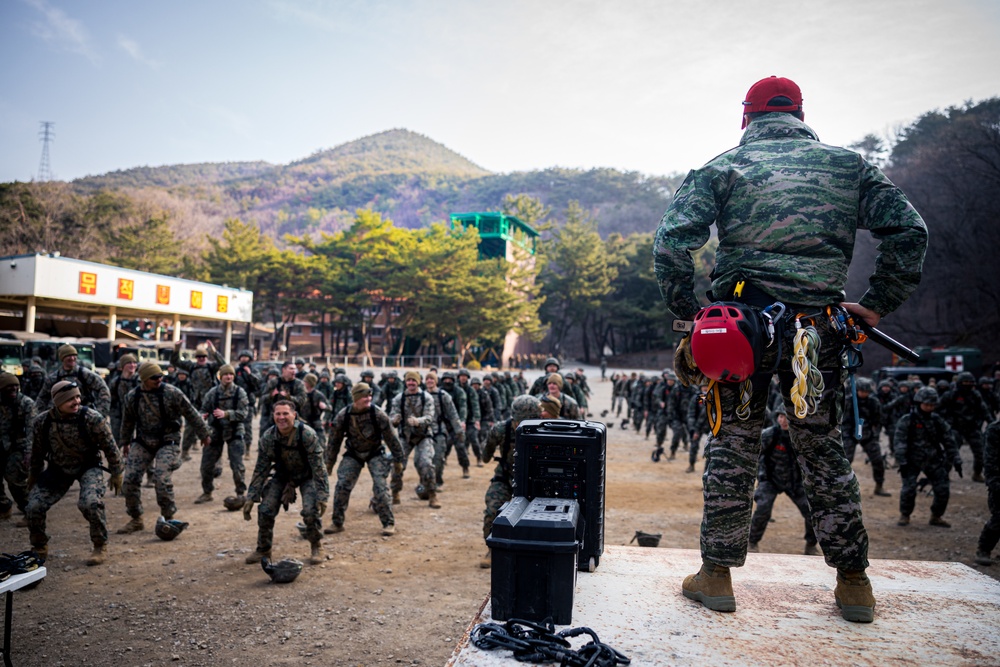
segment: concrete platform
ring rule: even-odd
[[[876,597],[875,621],[869,625],[843,621],[834,601],[835,572],[819,557],[750,553],[745,567],[733,570],[737,612],[728,614],[712,612],[681,596],[682,578],[700,568],[700,553],[691,550],[607,546],[596,573],[579,572],[571,627],[589,626],[602,640],[631,658],[631,666],[696,665],[700,666],[851,665],[1000,665],[1000,583],[962,564],[941,562],[873,560],[868,571]],[[509,651],[482,651],[470,645],[468,631],[448,663],[449,667],[517,665]],[[469,628],[491,620],[488,598]]]

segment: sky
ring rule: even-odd
[[[399,127],[419,132],[493,172],[606,167],[658,175],[687,172],[739,142],[741,101],[752,82],[770,75],[787,76],[801,85],[807,122],[827,144],[848,145],[869,134],[889,136],[927,112],[1000,95],[1000,0],[739,0],[341,0],[174,0],[168,3],[127,0],[0,0],[0,182],[37,179],[42,152],[41,121],[55,123],[49,154],[52,175],[60,181],[142,166],[260,160],[282,165],[361,137]]]

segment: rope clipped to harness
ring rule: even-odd
[[[818,367],[819,351],[821,344],[820,337],[814,326],[802,326],[802,319],[800,315],[795,320],[795,334],[793,348],[792,365],[793,381],[790,394],[796,418],[803,419],[816,411],[819,400],[825,388],[822,375]]]
[[[594,631],[587,627],[572,628],[556,632],[553,624],[547,620],[542,625],[519,619],[510,619],[502,625],[495,623],[483,623],[476,626],[470,634],[470,642],[483,651],[502,649],[512,651],[515,659],[521,662],[546,663],[552,662],[568,667],[612,667],[631,664],[630,658],[601,641]],[[590,637],[590,641],[574,651],[568,639],[585,634]]]

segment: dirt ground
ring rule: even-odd
[[[76,508],[77,486],[49,513],[50,549],[47,578],[35,589],[14,594],[13,664],[122,667],[152,665],[443,665],[490,589],[490,572],[477,566],[485,550],[481,532],[483,500],[494,466],[472,467],[472,478],[464,481],[453,457],[445,472],[442,510],[432,510],[414,495],[415,474],[408,468],[402,505],[396,506],[397,535],[382,538],[378,518],[367,509],[369,482],[364,475],[353,495],[344,533],[326,537],[327,562],[308,567],[292,585],[273,585],[258,565],[244,565],[244,558],[255,546],[256,524],[222,508],[221,499],[231,492],[227,472],[219,482],[214,505],[193,505],[200,492],[197,457],[174,474],[179,518],[192,524],[175,542],[162,542],[151,532],[155,516],[146,515],[147,531],[125,537],[113,532],[127,521],[123,498],[107,497],[110,540],[108,561],[102,566],[85,567],[90,550],[87,526]],[[675,461],[650,462],[651,442],[609,422],[605,543],[627,545],[637,530],[663,534],[660,547],[697,549],[702,504],[700,474],[686,474],[686,452]],[[910,527],[897,528],[899,477],[890,472],[886,484],[893,498],[874,498],[870,470],[861,456],[854,463],[864,491],[864,518],[871,538],[870,558],[957,561],[972,566],[977,538],[987,516],[985,487],[965,479],[953,479],[948,530],[928,526],[930,497],[920,496]],[[795,506],[782,496],[760,547],[763,552],[801,553],[803,524]],[[279,516],[275,532],[275,557],[308,558],[310,546],[296,533],[297,507]],[[5,521],[0,522],[0,550],[10,553],[28,548],[27,531]],[[599,370],[589,369],[594,416],[610,406],[611,382],[600,382]],[[152,489],[143,489],[145,503],[155,509]],[[1000,566],[977,569],[1000,579]],[[971,471],[971,453],[965,447],[966,471]]]

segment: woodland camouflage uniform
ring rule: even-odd
[[[454,438],[463,444],[457,448],[459,461],[464,473],[468,476],[469,460],[464,443],[464,423],[455,407],[450,394],[445,390],[439,388],[434,391],[428,389],[427,393],[435,400],[435,419],[432,429],[432,435],[434,439],[434,456],[435,482],[438,489],[443,485],[443,470],[446,464],[448,440]],[[457,388],[464,394],[464,390]]]
[[[483,446],[483,459],[485,463],[496,460],[497,465],[492,479],[485,495],[485,506],[483,524],[484,539],[489,536],[494,521],[502,505],[513,497],[513,472],[515,448],[515,433],[517,425],[525,419],[536,419],[541,417],[541,408],[537,397],[521,395],[517,398],[512,406],[512,418],[496,423],[489,431]]]
[[[211,443],[203,448],[200,469],[203,493],[210,495],[213,491],[216,466],[221,459],[224,447],[228,447],[228,456],[233,478],[236,496],[242,496],[246,490],[245,471],[243,460],[247,443],[245,418],[250,412],[249,398],[245,390],[234,382],[227,387],[220,383],[206,394],[201,407],[202,414],[208,415],[206,420],[211,433]],[[226,412],[225,416],[219,419],[212,414],[217,408]]]
[[[163,382],[157,389],[149,390],[138,387],[129,393],[125,401],[121,432],[123,447],[128,450],[123,488],[128,515],[136,520],[144,514],[141,499],[141,481],[148,468],[152,469],[157,503],[163,516],[170,520],[176,511],[172,481],[172,473],[180,467],[181,417],[191,425],[201,441],[211,435],[200,413],[180,390]]]
[[[331,520],[334,532],[343,525],[351,494],[363,469],[367,467],[372,479],[372,507],[381,520],[383,528],[394,525],[394,518],[387,480],[393,463],[402,465],[404,458],[403,449],[387,414],[373,405],[368,409],[357,411],[351,406],[344,408],[334,417],[331,429],[326,463],[328,471],[332,470],[340,452],[342,442],[346,439],[344,454],[338,467]],[[383,442],[387,445],[390,451],[386,454]]]
[[[902,193],[873,165],[854,152],[820,143],[814,131],[790,113],[764,113],[750,122],[739,145],[689,173],[663,217],[654,240],[654,269],[664,301],[675,317],[691,321],[701,306],[694,290],[694,266],[691,253],[709,242],[711,225],[717,224],[719,241],[712,287],[716,299],[732,299],[737,281],[746,280],[760,307],[782,300],[792,313],[816,313],[824,306],[845,301],[844,287],[858,229],[868,229],[882,243],[869,289],[859,303],[883,316],[895,310],[918,285],[927,239],[926,226]],[[815,412],[802,419],[789,415],[791,437],[805,473],[804,483],[818,537],[828,564],[848,572],[867,568],[868,537],[861,520],[861,499],[857,480],[843,452],[839,427],[844,375],[840,361],[841,339],[825,317],[815,318],[820,339],[819,362],[826,388]],[[702,561],[720,567],[744,565],[752,499],[770,376],[755,377],[747,420],[736,418],[739,385],[721,385],[722,424],[703,477],[705,503],[701,534]],[[784,403],[789,406],[794,328],[789,327],[778,369]],[[772,346],[761,361],[761,368],[772,368],[776,354]]]
[[[57,383],[63,381],[70,381],[78,383],[81,393],[82,405],[93,409],[105,416],[109,416],[111,411],[111,394],[106,384],[100,375],[77,362],[72,370],[66,371],[61,365],[54,371],[48,374],[36,400],[36,409],[38,413],[44,412],[52,407],[51,396],[52,387]]]
[[[28,467],[32,443],[31,427],[36,416],[35,403],[21,391],[17,391],[10,400],[0,400],[0,517],[9,514],[13,505],[23,512],[26,508]],[[5,380],[17,383],[16,377],[9,374],[0,374]],[[13,502],[7,498],[3,488],[4,480],[9,488]]]
[[[432,431],[436,416],[434,399],[425,390],[418,390],[415,394],[399,393],[393,399],[390,414],[392,421],[398,421],[397,429],[404,456],[402,471],[397,468],[393,470],[390,489],[397,495],[403,488],[403,474],[411,452],[413,452],[414,464],[419,476],[419,484],[426,490],[435,490],[434,444],[432,438]],[[412,426],[406,422],[410,416],[418,418],[419,424]]]
[[[257,554],[269,554],[272,548],[275,519],[283,503],[282,497],[286,492],[286,487],[297,488],[301,495],[301,514],[305,527],[305,537],[312,544],[319,544],[322,538],[322,525],[317,503],[327,504],[329,497],[329,480],[324,461],[324,451],[313,429],[297,419],[290,435],[284,436],[273,426],[260,437],[258,457],[247,493],[247,501],[259,504]]]
[[[121,474],[123,467],[121,452],[114,440],[107,419],[95,410],[81,406],[78,414],[64,415],[54,408],[38,415],[33,424],[32,450],[30,460],[29,488],[26,510],[31,546],[36,549],[45,548],[49,540],[46,530],[47,511],[64,496],[76,481],[80,483],[79,509],[90,524],[90,539],[96,547],[104,546],[108,538],[104,500],[106,485],[102,469],[101,453],[106,458],[109,472],[113,475]]]
[[[197,350],[196,358],[202,356],[206,358],[206,363],[199,363],[195,361],[181,360],[179,350],[176,346],[172,353],[170,362],[176,369],[187,371],[189,386],[185,393],[194,406],[201,406],[205,397],[210,390],[218,384],[217,372],[226,362],[219,352],[213,348],[211,352],[213,360],[208,362],[208,350]],[[186,423],[183,430],[182,453],[184,460],[188,460],[189,452],[196,443],[198,438],[193,424]]]
[[[949,472],[953,466],[961,470],[961,460],[955,436],[945,419],[939,414],[922,410],[919,403],[915,403],[911,411],[897,422],[894,440],[894,453],[902,480],[900,495],[900,522],[905,525],[915,507],[918,479],[922,472],[932,485],[933,497],[931,508],[932,519],[942,517],[946,511],[950,496]]]

